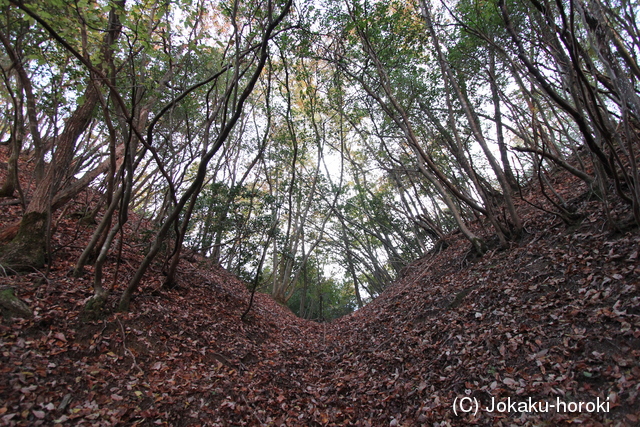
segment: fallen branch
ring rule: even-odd
[[[124,350],[132,357],[132,368],[135,367],[139,370],[141,374],[144,374],[144,372],[137,364],[135,356],[131,350],[127,348],[126,343],[126,336],[124,328],[122,324],[118,318],[116,318],[120,327],[122,334],[123,342],[122,342]]]

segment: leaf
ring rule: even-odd
[[[503,380],[503,383],[509,386],[513,386],[518,384],[518,382],[511,378],[508,377]]]

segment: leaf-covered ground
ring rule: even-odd
[[[265,295],[259,295],[247,322],[239,320],[250,298],[245,285],[223,270],[191,255],[181,262],[177,289],[160,290],[163,277],[158,266],[152,267],[128,314],[112,314],[98,321],[81,321],[80,312],[91,292],[91,267],[83,278],[75,279],[68,274],[95,225],[83,225],[76,215],[98,198],[88,192],[54,217],[54,268],[46,275],[38,270],[23,276],[0,276],[0,287],[10,286],[33,311],[35,316],[0,322],[0,425],[87,425],[333,426],[560,425],[639,425],[640,351],[640,234],[637,229],[611,231],[602,215],[593,213],[571,228],[551,215],[521,203],[527,233],[507,250],[493,249],[479,260],[472,256],[469,245],[458,233],[448,236],[448,248],[408,265],[402,278],[363,310],[329,324],[319,324],[299,319]],[[122,259],[109,304],[113,306],[141,258],[150,232],[134,218],[124,240]],[[569,180],[556,185],[582,212],[596,212],[596,202],[584,198],[585,190]],[[19,219],[18,206],[2,206],[0,227]],[[106,266],[105,284],[112,286],[116,263],[115,255]],[[524,194],[539,205],[545,202],[540,194]],[[624,208],[617,206],[612,214],[624,216]],[[495,404],[505,411],[488,411]],[[570,406],[551,409],[559,402]]]

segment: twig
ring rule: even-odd
[[[100,335],[101,337],[103,333],[107,326],[107,321],[106,317],[103,321],[103,327],[101,331],[100,330]]]
[[[326,350],[326,324],[327,323],[323,322],[323,346]]]
[[[129,350],[126,346],[126,337],[124,328],[122,324],[119,319],[120,318],[116,318],[120,326],[121,332],[122,332],[123,342],[123,347],[125,351],[129,353],[133,360],[132,367],[134,366],[139,370],[141,374],[144,374],[144,372],[138,365],[135,357],[131,350]]]
[[[262,426],[266,425],[265,424],[260,418],[258,415],[258,414],[254,407],[250,404],[248,402],[243,393],[242,395],[241,395],[246,405],[252,410],[253,414],[260,424]]]
[[[233,363],[226,357],[222,354],[217,352],[214,352],[213,355],[215,357],[221,362],[224,362],[228,367],[235,368],[239,368],[243,367],[242,363],[240,363],[240,366],[235,366],[235,364]],[[218,359],[224,359],[221,361]]]
[[[50,282],[46,275],[42,272],[36,268],[35,267],[31,267],[34,271],[38,273],[44,278],[48,285]],[[12,271],[16,272],[13,270],[12,270]]]

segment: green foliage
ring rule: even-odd
[[[307,263],[305,266],[305,271],[301,280],[307,283],[299,283],[296,291],[286,305],[297,315],[304,318],[322,322],[329,321],[353,312],[356,308],[356,304],[353,285],[347,281],[341,281],[337,279],[325,277],[323,271],[319,271],[314,263]]]
[[[406,265],[429,249],[434,239],[461,226],[463,220],[481,218],[482,189],[476,182],[495,182],[471,126],[476,123],[462,108],[468,106],[481,114],[479,130],[491,141],[495,127],[489,69],[494,67],[506,132],[511,145],[543,145],[545,137],[560,154],[574,153],[581,135],[518,63],[514,43],[495,0],[462,0],[433,9],[434,33],[430,32],[418,0],[301,2],[269,43],[269,59],[233,130],[210,163],[204,158],[225,128],[256,65],[262,33],[269,22],[269,9],[283,2],[249,2],[180,0],[124,2],[51,0],[25,3],[42,21],[38,22],[14,4],[1,0],[2,27],[29,75],[37,105],[37,123],[49,148],[84,95],[92,78],[102,94],[90,126],[75,150],[74,171],[116,160],[111,143],[120,148],[130,141],[136,209],[156,218],[157,230],[195,178],[201,164],[210,164],[184,242],[252,283],[264,258],[261,285],[275,294],[301,316],[327,320],[354,309],[357,289],[367,293],[364,300],[379,294]],[[579,96],[566,56],[568,32],[560,16],[564,3],[548,3],[547,17],[532,4],[508,0],[507,5],[525,51],[546,73],[552,86]],[[586,64],[582,89],[592,89],[596,116],[613,108],[611,124],[637,113],[622,111],[637,102],[636,78],[621,92],[605,61],[618,61],[625,49],[637,52],[637,38],[629,37],[598,50],[597,40],[576,13],[576,40],[584,50],[575,54]],[[14,123],[14,107],[8,90],[2,92],[2,140],[22,125],[28,144],[33,143],[27,123]],[[4,57],[5,85],[23,103],[23,91]],[[120,38],[106,47],[110,12],[117,12]],[[332,278],[312,260],[319,258],[343,269]],[[621,14],[611,25],[622,35],[636,25],[623,25],[622,12],[615,8],[606,13]],[[428,216],[439,232],[426,232],[413,221],[420,215]],[[426,160],[432,161],[443,190],[421,168]],[[522,162],[523,175],[540,162],[533,157]],[[112,182],[121,183],[131,175],[110,171]],[[153,234],[138,236],[151,247]],[[621,63],[633,71],[634,56]],[[581,103],[579,113],[588,116],[588,103]],[[47,23],[67,48],[41,24]],[[592,129],[607,131],[604,121]],[[626,104],[619,101],[625,92],[630,98]],[[151,139],[141,144],[137,133]],[[436,40],[442,51],[442,59],[435,50]],[[453,218],[459,209],[464,219]],[[454,80],[462,94],[452,89]]]

